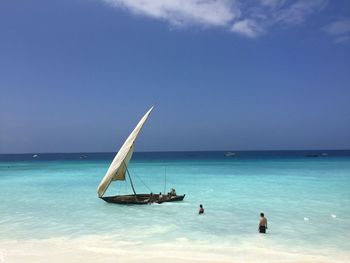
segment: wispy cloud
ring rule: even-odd
[[[260,0],[261,5],[266,6],[273,7],[277,5],[282,1],[280,0]]]
[[[338,43],[348,41],[350,38],[350,19],[341,19],[333,22],[324,27],[323,30],[335,38],[335,42]]]
[[[235,8],[235,3],[227,0],[171,0],[173,1],[165,0],[106,0],[104,1],[116,7],[124,8],[136,14],[143,15],[158,19],[164,20],[175,26],[189,26],[193,25],[204,26],[219,26],[224,27],[240,15],[239,9]]]
[[[286,6],[284,5],[274,14],[274,18],[275,22],[278,22],[290,25],[293,25],[302,24],[309,15],[320,10],[326,5],[327,1],[323,0],[305,0],[303,1],[295,1],[291,4]]]
[[[102,0],[115,7],[127,10],[134,14],[148,17],[168,22],[171,26],[182,27],[194,26],[204,28],[214,27],[219,28],[251,38],[261,35],[271,27],[280,24],[291,26],[295,26],[304,23],[308,16],[321,10],[326,4],[328,0],[253,0],[249,1],[243,0]]]
[[[234,23],[231,29],[232,32],[235,32],[243,35],[249,37],[256,37],[262,33],[262,28],[258,25],[257,25],[255,21],[250,19],[245,19]]]

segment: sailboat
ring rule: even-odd
[[[161,203],[165,202],[182,201],[186,195],[177,195],[174,189],[169,193],[164,195],[151,193],[147,194],[140,194],[136,192],[128,166],[133,154],[135,146],[135,142],[143,126],[147,120],[153,109],[153,105],[146,113],[142,118],[126,140],[114,158],[101,182],[100,183],[97,189],[98,197],[109,203],[124,204],[138,204]],[[133,194],[126,195],[104,196],[105,192],[113,181],[126,181],[126,174],[128,178],[132,188]]]

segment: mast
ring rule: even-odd
[[[165,195],[166,191],[166,185],[167,181],[166,178],[167,180],[166,168],[165,166],[165,174],[164,187],[164,192],[163,192]]]
[[[128,168],[125,163],[124,161],[124,163],[128,176],[129,177],[132,189],[135,196],[136,198],[137,195],[132,181]]]

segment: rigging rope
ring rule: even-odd
[[[142,177],[140,177],[136,174],[134,170],[133,169],[133,173],[142,183],[150,192],[154,192],[149,188],[151,187],[148,187],[146,183],[140,178]]]

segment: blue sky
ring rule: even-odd
[[[0,7],[0,153],[43,152],[116,151],[140,118],[153,103],[157,105],[136,146],[138,151],[177,150],[211,150],[350,149],[350,5],[348,1],[310,0],[306,1],[270,0],[229,1],[221,0],[182,0],[162,1],[98,0],[22,1],[2,0]]]

